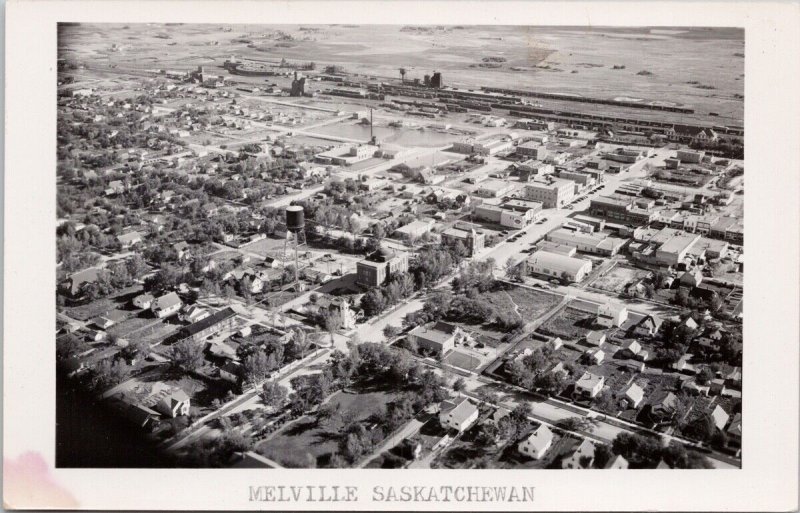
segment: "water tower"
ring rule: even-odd
[[[299,276],[298,251],[299,245],[306,245],[304,210],[302,206],[292,205],[287,207],[285,211],[286,231],[286,237],[283,254],[283,264],[285,269],[287,258],[287,251],[293,251],[294,261],[294,275],[295,293],[299,292]]]

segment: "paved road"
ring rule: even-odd
[[[588,208],[592,198],[610,194],[622,183],[646,176],[645,164],[649,163],[655,165],[664,160],[672,151],[665,149],[657,149],[655,158],[643,159],[632,165],[629,171],[617,174],[605,174],[603,183],[606,187],[594,193],[588,194],[586,199],[575,205],[573,209],[544,209],[542,216],[548,220],[541,224],[531,224],[522,230],[523,234],[517,241],[513,242],[506,241],[499,243],[494,247],[484,251],[478,257],[479,259],[494,258],[498,265],[502,266],[511,257],[519,261],[523,255],[522,251],[530,248],[532,244],[544,237],[547,233],[561,226],[571,214],[580,212]]]

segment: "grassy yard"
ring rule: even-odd
[[[108,334],[124,338],[128,337],[130,334],[139,330],[150,324],[160,324],[157,319],[138,316],[134,316],[110,327],[107,331]]]
[[[482,297],[496,306],[499,310],[506,311],[513,311],[522,317],[524,322],[530,322],[539,317],[559,303],[562,299],[561,296],[541,291],[534,290],[522,287],[510,286],[509,289],[490,292]]]
[[[588,312],[567,306],[545,322],[539,329],[542,333],[567,339],[579,339],[589,332],[596,316]]]
[[[339,432],[343,424],[341,419],[349,416],[357,422],[363,422],[382,409],[397,396],[394,392],[378,391],[356,393],[339,391],[328,400],[332,404],[339,407],[340,416],[321,426],[315,415],[306,416],[288,425],[257,447],[257,452],[290,468],[298,467],[309,468],[326,466],[332,455],[338,452]]]

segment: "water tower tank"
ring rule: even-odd
[[[299,232],[304,230],[304,212],[303,207],[295,205],[286,208],[286,222],[287,230],[291,232]]]

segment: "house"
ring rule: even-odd
[[[601,331],[589,331],[585,337],[586,342],[590,345],[600,347],[606,340],[606,336],[605,332]]]
[[[566,458],[562,462],[562,469],[586,469],[591,467],[594,461],[595,451],[595,447],[593,443],[586,439],[584,439],[580,445]]]
[[[147,293],[145,294],[141,294],[135,297],[132,301],[133,306],[143,309],[149,309],[151,306],[153,300],[155,299],[153,295]]]
[[[446,428],[453,429],[459,432],[463,432],[478,419],[479,413],[478,408],[465,397],[455,400],[446,400],[441,403],[439,414],[439,420],[442,426]]]
[[[142,237],[141,233],[134,231],[118,235],[117,239],[121,245],[122,249],[127,249],[133,246],[142,242]]]
[[[584,354],[588,359],[590,363],[597,365],[603,362],[605,356],[605,352],[598,347],[594,347],[587,350]]]
[[[727,412],[724,411],[721,406],[717,405],[711,413],[711,417],[717,429],[722,430],[728,422],[729,418],[730,418]]]
[[[695,320],[691,317],[688,317],[682,321],[681,324],[687,327],[692,330],[695,330],[699,328],[699,326]]]
[[[651,416],[660,421],[663,421],[671,419],[677,411],[678,405],[678,398],[671,392],[660,392],[662,393],[651,402]]]
[[[64,293],[72,297],[77,297],[80,293],[83,285],[93,283],[98,280],[98,274],[100,270],[96,268],[90,268],[72,274],[62,283],[61,288]]]
[[[443,321],[439,321],[429,327],[427,326],[419,326],[411,331],[408,335],[409,341],[415,343],[419,349],[429,352],[441,357],[454,348],[456,341],[462,334],[461,329],[454,325]]]
[[[154,300],[151,304],[151,311],[159,318],[163,318],[175,314],[180,310],[182,303],[176,292],[171,292]]]
[[[197,341],[214,334],[233,325],[235,321],[236,313],[230,306],[213,314],[184,328],[181,333],[184,338]]]
[[[561,348],[564,344],[562,339],[558,337],[549,341],[551,348],[555,351]]]
[[[527,438],[519,444],[519,451],[526,456],[536,459],[541,459],[542,457],[551,446],[553,441],[553,433],[548,427],[542,424]]]
[[[183,308],[183,310],[178,318],[182,321],[192,323],[199,321],[208,317],[211,315],[207,310],[197,305],[191,305]]]
[[[598,313],[596,323],[607,328],[618,327],[622,325],[628,317],[628,310],[623,304],[615,304],[610,302],[602,305],[598,308]]]
[[[655,335],[660,329],[662,323],[661,319],[655,316],[647,315],[633,327],[633,334],[642,337],[650,337]]]
[[[114,325],[115,321],[106,316],[98,316],[92,320],[92,324],[97,327],[104,330]]]
[[[629,358],[635,358],[642,351],[642,347],[637,340],[626,340],[623,344],[619,352],[621,356]]]
[[[607,469],[627,469],[629,465],[628,461],[620,455],[616,455],[615,457],[608,462],[604,468]]]
[[[644,397],[644,390],[640,386],[633,382],[625,391],[622,398],[620,399],[621,407],[626,408],[637,408],[641,403]]]
[[[155,410],[171,418],[174,418],[183,415],[188,415],[190,408],[190,399],[186,393],[180,388],[164,393],[155,405]]]
[[[105,339],[107,335],[105,331],[88,329],[87,332],[87,340],[91,342],[97,342],[101,341]]]
[[[579,380],[575,383],[575,394],[584,398],[593,398],[597,396],[604,386],[605,377],[601,376],[585,371]]]
[[[182,241],[177,243],[173,245],[173,248],[176,252],[179,260],[183,260],[185,258],[189,256],[188,249],[189,251],[189,245],[186,241]]]

